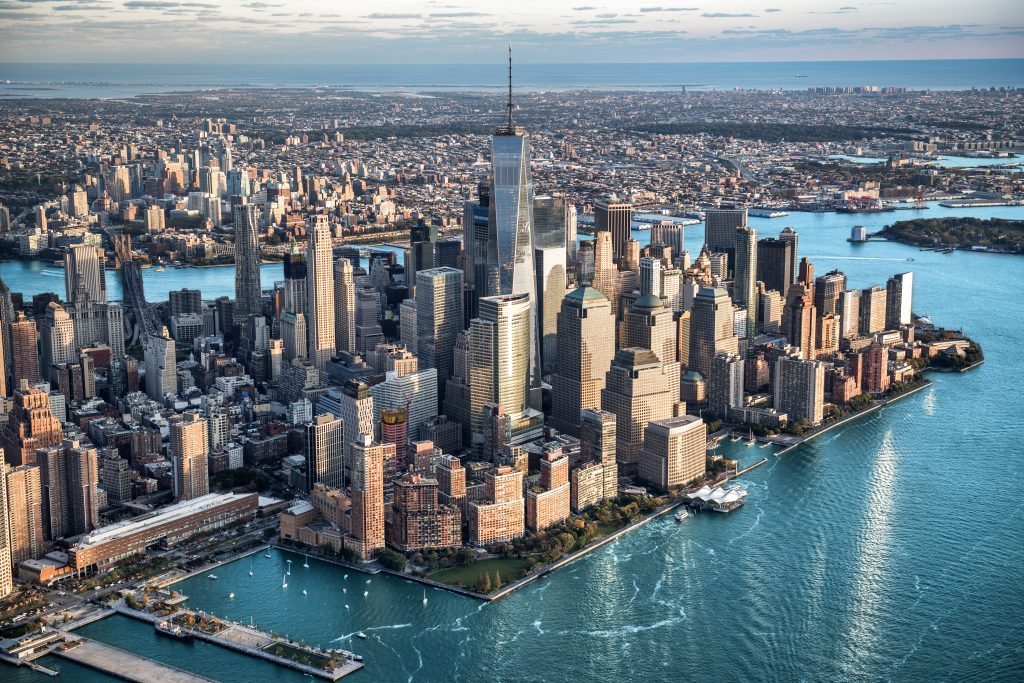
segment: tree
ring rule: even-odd
[[[501,588],[502,586],[502,581],[500,573],[500,569],[496,571],[495,582],[495,586],[494,586],[496,590]]]
[[[485,573],[484,575],[483,588],[483,592],[487,593],[491,592],[492,588],[492,584],[491,579],[489,573]]]

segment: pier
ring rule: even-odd
[[[144,683],[206,683],[214,680],[173,666],[155,661],[100,642],[76,636],[64,645],[52,649],[51,654],[97,670],[123,680]]]

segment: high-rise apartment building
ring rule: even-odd
[[[599,407],[607,373],[615,353],[615,326],[610,301],[597,290],[588,286],[581,286],[565,296],[558,316],[557,329],[558,352],[555,373],[551,379],[552,393],[552,424],[561,431],[575,436],[579,436],[580,410]]]
[[[144,353],[146,376],[146,389],[148,397],[161,402],[167,394],[175,395],[177,391],[176,345],[165,326],[159,335],[151,335],[148,339]]]
[[[99,473],[98,450],[91,445],[81,444],[77,439],[66,440],[63,448],[65,456],[65,470],[67,478],[67,495],[69,514],[68,519],[69,523],[68,532],[73,535],[83,534],[99,527],[99,509],[100,505],[98,499]]]
[[[75,333],[73,321],[64,308],[55,302],[50,302],[41,323],[39,330],[40,336],[41,362],[44,378],[53,378],[53,366],[72,363],[76,356]]]
[[[312,219],[309,229],[309,245],[307,251],[307,333],[309,345],[309,358],[317,369],[325,372],[327,364],[336,354],[335,321],[332,238],[327,216],[323,214],[315,214]]]
[[[861,291],[860,300],[860,334],[866,336],[885,330],[886,326],[886,316],[887,294],[886,290],[878,286],[872,286]]]
[[[484,492],[482,500],[469,503],[468,510],[469,543],[476,546],[484,546],[496,543],[509,541],[522,537],[525,532],[525,500],[523,494],[523,472],[504,465],[493,469],[484,475]]]
[[[260,269],[261,261],[259,238],[260,206],[253,204],[241,204],[234,207],[233,213],[235,240],[234,248],[235,264],[235,315],[241,318],[262,313],[261,298]]]
[[[844,290],[840,295],[839,301],[837,305],[837,312],[840,318],[840,333],[842,338],[849,339],[857,337],[860,333],[860,322],[861,290]]]
[[[6,467],[7,510],[8,514],[7,522],[10,545],[11,563],[14,567],[25,560],[42,558],[46,551],[43,534],[42,493],[39,467],[32,465],[21,465],[16,467]]]
[[[353,445],[358,436],[364,434],[374,438],[376,434],[376,416],[374,410],[374,398],[367,383],[361,380],[349,379],[343,385],[339,397],[340,417],[344,424],[347,436],[344,441],[343,449],[347,481],[351,481],[354,474],[352,469],[355,465],[351,454]]]
[[[352,455],[353,460],[351,490],[352,507],[351,518],[351,546],[363,562],[373,560],[376,550],[385,546],[385,506],[384,502],[385,468],[385,451],[389,449],[394,452],[394,444],[383,445],[374,443],[370,434],[359,434],[353,444]]]
[[[170,453],[174,468],[174,488],[175,496],[180,502],[209,494],[208,471],[208,428],[207,421],[197,413],[188,412],[176,416],[170,420]]]
[[[791,227],[786,227],[780,232],[779,239],[790,244],[792,257],[789,263],[789,269],[787,281],[791,284],[797,282],[800,262],[798,245],[799,241],[798,233]]]
[[[180,290],[175,290],[168,292],[168,296],[169,314],[172,319],[179,315],[192,313],[190,314],[203,315],[202,300],[202,294],[200,290],[184,288]]]
[[[345,467],[344,452],[345,440],[345,424],[341,419],[330,413],[323,413],[318,415],[309,423],[304,426],[307,469],[307,486],[311,491],[314,484],[321,483],[331,488],[341,489],[344,485]]]
[[[913,272],[905,272],[891,276],[887,282],[886,295],[886,329],[898,329],[904,325],[909,325],[912,321]]]
[[[542,530],[566,520],[570,513],[569,458],[562,452],[560,446],[553,449],[546,449],[539,458],[540,481],[526,492],[526,524],[529,529],[535,531]]]
[[[10,511],[9,498],[7,492],[7,480],[6,473],[8,466],[0,459],[0,600],[6,598],[13,590],[13,569],[10,530]]]
[[[793,281],[791,277],[795,270],[796,258],[794,247],[794,241],[777,238],[767,238],[757,241],[757,279],[764,283],[766,290],[779,292],[784,299]]]
[[[814,303],[819,315],[833,314],[840,315],[839,305],[842,292],[846,290],[846,275],[840,271],[834,270],[815,278],[814,289]]]
[[[825,365],[818,361],[802,359],[798,354],[780,356],[776,361],[774,384],[774,406],[777,411],[787,414],[791,422],[805,421],[814,426],[823,420]]]
[[[573,511],[577,512],[607,499],[615,498],[618,493],[618,465],[616,457],[616,416],[610,412],[598,409],[582,409],[580,419],[580,441],[579,466],[573,468],[571,474],[571,484],[570,503]]]
[[[37,335],[37,327],[35,321],[28,319],[22,311],[18,311],[11,325],[11,344],[10,353],[12,360],[12,370],[11,385],[16,388],[24,379],[33,386],[40,381]]]
[[[415,473],[409,473],[394,481],[394,498],[389,522],[386,527],[386,539],[388,544],[402,553],[431,548],[441,548],[461,545],[461,509],[454,505],[442,505],[439,499],[439,483],[437,479],[427,478]]]
[[[668,419],[652,421],[646,427],[643,449],[640,454],[639,475],[641,480],[663,490],[677,489],[705,475],[706,469],[706,444],[707,440],[705,424],[700,417],[688,415]]]
[[[715,356],[712,362],[708,395],[708,408],[709,412],[720,419],[728,421],[733,409],[743,407],[744,371],[744,361],[740,356],[729,353],[723,353]]]

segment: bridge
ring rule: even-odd
[[[120,265],[124,289],[123,299],[127,311],[134,320],[131,343],[138,342],[140,334],[143,340],[160,331],[161,325],[155,313],[145,300],[141,265],[135,260],[131,247],[130,235],[115,232],[113,229],[107,229],[113,243],[115,258],[115,265]]]

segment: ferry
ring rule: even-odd
[[[154,269],[154,272],[165,272],[165,269],[162,267],[158,267]]]
[[[154,625],[154,630],[158,634],[184,642],[193,642],[194,638],[192,634],[186,632],[179,626],[166,621],[162,621]]]
[[[676,513],[675,518],[676,522],[681,523],[688,518],[689,514],[686,508],[682,508]]]

